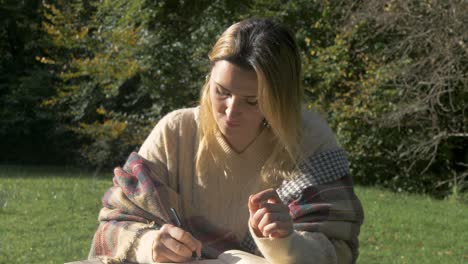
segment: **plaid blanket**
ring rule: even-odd
[[[99,215],[100,224],[94,236],[89,257],[105,256],[106,263],[123,263],[131,259],[133,244],[147,229],[156,229],[166,223],[175,223],[169,213],[171,207],[179,210],[180,198],[178,194],[158,180],[157,175],[151,175],[151,163],[140,156],[136,153],[132,153],[123,167],[119,167],[114,170],[113,186],[105,194],[102,200],[103,206]],[[283,183],[277,191],[284,203],[288,204],[294,221],[294,228],[301,231],[322,232],[329,238],[346,241],[352,250],[355,262],[358,254],[358,239],[359,229],[363,219],[363,213],[361,205],[354,193],[351,179],[347,171],[346,157],[343,161],[344,152],[334,150],[315,155],[299,166],[302,175],[295,180]],[[255,244],[248,233],[242,241],[237,241],[236,237],[228,230],[223,230],[200,217],[186,218],[181,214],[183,226],[204,244],[204,254],[214,257],[228,249],[239,249],[251,252],[257,252]]]
[[[103,206],[98,217],[100,224],[94,236],[91,249],[88,258],[91,259],[100,256],[106,256],[103,260],[107,263],[125,263],[132,259],[132,249],[135,241],[148,229],[157,229],[165,223],[171,223],[175,225],[176,221],[169,212],[171,207],[181,212],[179,205],[180,198],[178,194],[160,181],[156,175],[151,175],[151,163],[135,153],[131,153],[123,168],[119,167],[114,169],[113,185],[104,195],[102,202]],[[229,249],[242,249],[235,235],[229,230],[223,229],[210,223],[200,216],[186,217],[182,213],[179,216],[184,228],[190,232],[204,244],[203,251],[205,256],[215,258],[221,253]]]
[[[345,241],[351,249],[353,257],[353,263],[355,263],[359,254],[359,244],[358,237],[364,218],[364,214],[362,206],[358,198],[354,193],[353,182],[349,174],[349,167],[345,150],[338,148],[324,151],[315,154],[309,157],[299,164],[299,175],[294,181],[284,181],[277,191],[283,203],[288,204],[294,223],[294,229],[299,231],[320,232],[324,234],[330,239]],[[255,245],[252,238],[249,236],[243,241],[243,245],[251,251],[255,249]]]

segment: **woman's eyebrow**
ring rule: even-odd
[[[230,90],[224,87],[224,86],[219,83],[215,81],[215,82],[217,85],[218,86],[223,89],[228,91],[231,92]]]
[[[228,89],[219,83],[215,81],[216,85],[223,89],[224,90],[229,91],[227,92],[231,93],[233,92],[229,89]],[[249,98],[255,98],[259,96],[256,95],[242,96],[241,94],[242,97]]]

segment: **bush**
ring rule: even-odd
[[[401,190],[437,193],[445,196],[454,186],[463,191],[466,187],[468,156],[467,62],[466,33],[462,21],[466,21],[467,1],[456,0],[410,1],[396,0],[388,1],[333,1],[317,0],[281,1],[277,0],[231,1],[130,1],[117,0],[113,1],[75,1],[71,4],[57,0],[55,5],[44,5],[44,14],[47,19],[44,29],[51,40],[47,59],[57,76],[56,95],[45,100],[43,104],[62,114],[62,123],[77,134],[86,145],[80,151],[94,164],[111,164],[123,160],[130,150],[140,144],[160,117],[173,109],[196,104],[200,87],[209,68],[206,56],[213,43],[222,30],[235,21],[252,16],[274,17],[295,30],[303,59],[304,79],[308,106],[326,114],[342,145],[349,153],[353,175],[363,184],[378,184]]]
[[[467,114],[468,106],[467,65],[466,31],[462,22],[466,19],[466,4],[462,1],[395,1],[390,2],[370,1],[359,4],[347,3],[348,9],[341,8],[344,3],[324,5],[323,13],[332,15],[324,16],[304,31],[306,85],[312,96],[310,106],[322,109],[328,116],[337,132],[340,141],[350,154],[352,172],[361,183],[380,184],[399,190],[430,192],[446,195],[453,184],[466,188],[468,156],[468,119]],[[321,40],[321,29],[327,30],[329,37]],[[336,9],[347,10],[341,17]]]

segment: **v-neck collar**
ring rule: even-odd
[[[262,130],[255,138],[242,152],[238,152],[232,148],[226,139],[219,130],[216,131],[215,136],[218,143],[221,149],[226,155],[227,158],[249,158],[256,157],[263,161],[268,155],[268,153],[271,153],[272,141],[272,132],[270,128],[264,127]]]

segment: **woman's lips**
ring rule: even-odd
[[[240,122],[236,121],[234,121],[226,120],[225,122],[227,127],[236,127],[240,126]]]

